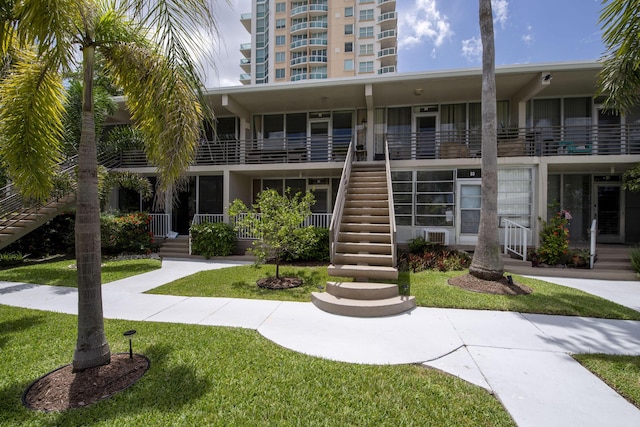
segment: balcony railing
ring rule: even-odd
[[[640,124],[628,125],[617,125],[557,127],[501,130],[498,135],[497,148],[499,157],[528,157],[614,155],[640,154]],[[344,161],[350,137],[324,136],[292,138],[210,141],[203,141],[197,151],[194,165],[224,165],[335,162]],[[481,156],[481,129],[456,131],[424,132],[401,134],[390,132],[386,135],[391,160],[443,159],[477,158]],[[110,160],[110,166],[124,168],[150,167],[143,150],[129,150]],[[307,77],[306,73],[295,77]]]

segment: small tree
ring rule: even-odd
[[[297,256],[306,246],[314,244],[317,238],[312,226],[303,226],[303,221],[311,215],[311,206],[316,202],[313,194],[309,192],[303,195],[299,192],[292,196],[288,187],[283,196],[273,189],[265,190],[258,194],[256,202],[250,210],[241,200],[236,199],[229,208],[229,216],[236,217],[240,214],[247,214],[237,218],[235,229],[249,229],[259,237],[254,242],[251,251],[257,258],[259,263],[269,259],[273,259],[276,265],[276,278],[279,279],[279,266],[286,254]]]

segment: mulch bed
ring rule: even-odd
[[[460,276],[448,280],[449,284],[463,289],[475,292],[484,293],[506,295],[526,295],[532,293],[532,289],[525,285],[516,283],[510,284],[505,276],[500,281],[493,281],[483,280],[469,274]]]
[[[303,283],[302,279],[294,277],[282,277],[278,278],[274,277],[268,277],[260,279],[256,282],[258,286],[262,288],[273,289],[289,289],[301,286]]]
[[[45,411],[64,411],[68,409],[88,406],[124,390],[133,384],[146,373],[151,363],[145,356],[134,354],[131,360],[128,353],[111,354],[111,362],[107,365],[87,369],[81,372],[72,373],[72,364],[66,365],[51,372],[38,379],[28,387],[23,396],[23,404],[30,409]]]

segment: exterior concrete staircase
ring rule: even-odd
[[[416,306],[414,297],[400,295],[398,284],[384,282],[397,281],[398,273],[395,263],[395,234],[392,228],[394,214],[390,210],[392,195],[384,162],[357,162],[350,168],[341,215],[335,224],[338,228],[329,232],[337,237],[331,240],[332,262],[328,269],[328,274],[335,277],[352,278],[353,282],[345,281],[327,282],[326,292],[312,292],[312,302],[321,309],[334,314],[359,317],[375,317],[393,315],[408,311]]]

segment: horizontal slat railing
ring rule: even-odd
[[[504,254],[513,254],[519,256],[525,261],[527,260],[527,251],[528,245],[531,240],[530,236],[531,230],[513,221],[503,218],[502,222],[504,226]]]
[[[498,133],[498,157],[524,156],[529,157],[640,154],[640,124],[623,125],[599,125],[561,126],[501,129]],[[212,141],[201,141],[193,165],[218,165],[292,163],[343,162],[347,154],[350,138],[326,135],[310,137]],[[411,133],[398,133],[390,132],[385,135],[388,142],[390,160],[443,159],[481,157],[481,129],[474,130],[434,131]],[[118,168],[150,166],[142,150],[130,150],[120,154]]]

